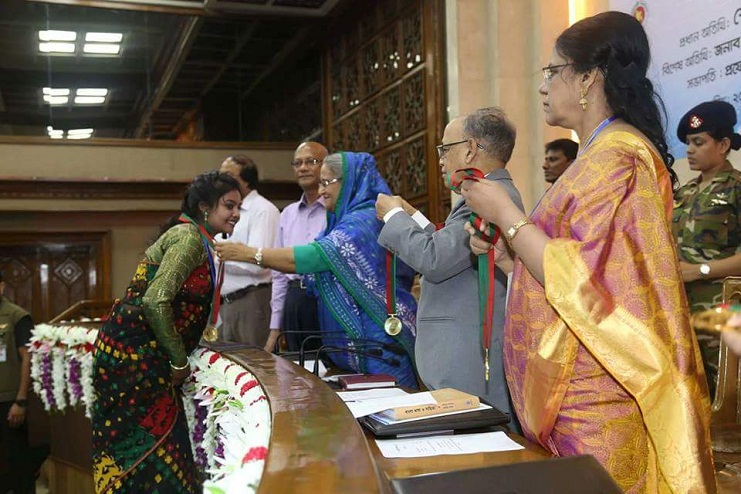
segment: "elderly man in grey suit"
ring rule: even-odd
[[[489,353],[490,379],[485,381],[485,358],[479,309],[477,260],[470,250],[468,233],[463,229],[471,213],[462,198],[456,203],[442,228],[437,231],[432,223],[400,197],[379,194],[376,204],[377,216],[385,222],[378,239],[379,244],[397,254],[399,258],[421,274],[421,296],[418,304],[415,355],[420,377],[427,387],[433,389],[452,387],[481,397],[506,413],[511,414],[511,406],[502,363],[502,341],[507,283],[507,276],[497,268],[495,275],[495,298],[492,334]],[[448,185],[452,173],[459,169],[473,167],[482,171],[488,180],[494,180],[506,187],[513,201],[522,208],[521,199],[505,166],[512,154],[516,135],[515,128],[500,108],[484,108],[452,120],[445,128],[442,144],[437,147],[442,174]],[[516,418],[512,416],[514,429],[518,430]]]

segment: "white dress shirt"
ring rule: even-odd
[[[276,206],[259,194],[256,190],[252,190],[243,200],[240,210],[240,219],[236,225],[232,234],[227,240],[240,243],[257,248],[273,248],[280,217],[280,212]],[[257,266],[251,263],[244,262],[226,261],[224,271],[224,280],[221,291],[222,295],[230,294],[242,288],[271,282],[272,278],[271,270]],[[217,241],[224,241],[224,235],[220,234],[215,237]]]

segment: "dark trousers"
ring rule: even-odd
[[[41,462],[36,458],[34,452],[28,445],[28,431],[26,422],[20,428],[11,428],[8,423],[7,416],[13,402],[2,402],[0,408],[0,494],[5,494],[10,491],[16,494],[35,493],[35,476]]]
[[[283,330],[285,334],[288,351],[299,351],[305,338],[312,336],[320,336],[320,331],[316,297],[309,295],[306,289],[302,288],[299,280],[290,281],[285,300],[283,322]],[[307,341],[303,350],[317,350],[321,345],[321,338],[315,337]]]

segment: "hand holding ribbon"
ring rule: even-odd
[[[489,364],[489,351],[493,328],[493,311],[495,291],[495,249],[488,249],[478,255],[479,299],[479,308],[482,331],[482,344],[484,352],[485,381],[489,380],[490,373]],[[469,221],[470,229],[466,229],[484,241],[494,245],[500,240],[500,229],[494,224],[488,223],[474,211],[470,216]],[[488,183],[482,171],[474,168],[457,169],[449,178],[450,188],[457,192],[463,192],[463,182],[479,183],[484,182]]]

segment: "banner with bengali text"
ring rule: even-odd
[[[640,20],[647,33],[651,47],[652,59],[649,76],[665,103],[668,115],[667,138],[672,154],[679,159],[685,156],[685,147],[676,136],[677,121],[690,109],[701,102],[717,99],[733,104],[741,122],[741,0],[610,0],[611,9],[630,13]]]

